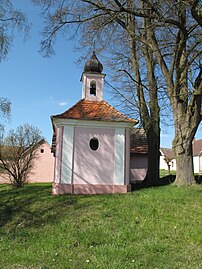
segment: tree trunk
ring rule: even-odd
[[[155,128],[157,129],[151,128],[146,132],[148,141],[148,168],[146,177],[142,184],[145,186],[155,186],[159,185],[159,162],[160,154],[159,156],[160,138],[160,129],[159,127]]]
[[[168,164],[168,172],[170,176],[171,173],[170,164],[168,162],[167,166]]]
[[[14,178],[16,179],[12,180],[12,185],[17,188],[20,188],[24,186],[24,180],[18,178]]]
[[[173,151],[175,152],[176,162],[176,178],[175,183],[177,186],[184,185],[188,185],[195,184],[194,171],[193,164],[192,143],[192,137],[188,137],[188,136],[187,132],[180,130],[182,131],[178,133],[177,132],[173,141]],[[182,139],[185,138],[186,136],[186,139]]]

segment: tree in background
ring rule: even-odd
[[[38,157],[35,150],[37,145],[42,138],[39,129],[28,124],[18,127],[16,130],[11,130],[5,138],[1,135],[0,146],[0,167],[1,173],[5,178],[10,180],[11,184],[16,187],[21,187],[28,181],[28,176],[31,172],[33,165],[34,160]]]
[[[10,114],[11,106],[11,102],[6,98],[1,98],[0,96],[0,113],[1,117],[5,119],[5,118],[9,118]],[[3,130],[4,126],[3,128],[3,124],[0,123],[0,130]]]
[[[25,37],[29,30],[29,26],[26,17],[24,13],[15,9],[12,4],[12,1],[8,0],[1,0],[0,3],[0,62],[1,62],[6,59],[11,49],[15,32],[19,33],[17,34],[21,34],[23,33]],[[4,98],[0,97],[0,111],[2,118],[9,117],[9,116],[11,108],[11,102],[6,98]],[[3,124],[0,124],[0,128],[3,128]]]
[[[29,29],[28,23],[26,17],[24,13],[14,8],[11,0],[1,0],[0,3],[0,62],[5,59],[8,55],[11,48],[14,36],[14,34],[17,30],[18,34],[24,33],[24,37],[25,36]]]
[[[43,33],[42,50],[46,55],[53,53],[53,45],[59,33],[75,34],[79,33],[81,37],[81,45],[95,43],[97,48],[102,49],[110,48],[112,53],[108,54],[111,60],[117,54],[122,55],[117,62],[118,70],[123,62],[128,63],[122,69],[135,83],[135,94],[142,124],[148,137],[149,149],[149,165],[148,170],[149,182],[156,182],[157,177],[159,138],[160,131],[159,124],[159,85],[161,84],[166,93],[164,99],[168,98],[173,112],[175,132],[175,137],[173,141],[173,149],[175,153],[177,169],[176,180],[177,185],[194,183],[192,152],[192,142],[201,120],[202,80],[202,67],[198,64],[202,53],[201,7],[199,0],[187,1],[181,0],[177,1],[169,0],[162,1],[142,0],[113,0],[109,1],[103,0],[80,0],[76,1],[66,0],[61,1],[33,0],[35,4],[43,5],[46,22],[46,26]],[[122,51],[116,45],[123,43]]]

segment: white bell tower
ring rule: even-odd
[[[105,74],[102,73],[103,67],[96,55],[94,51],[93,54],[91,58],[86,63],[84,67],[84,71],[81,78],[82,82],[82,99],[88,100],[91,101],[102,101],[103,99],[103,87]]]

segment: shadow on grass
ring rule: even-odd
[[[46,184],[45,185],[29,184],[22,188],[14,189],[8,186],[9,187],[0,187],[0,227],[7,225],[11,229],[18,227],[37,226],[55,222],[60,220],[64,216],[65,212],[67,215],[67,208],[71,207],[76,205],[78,201],[77,197],[69,195],[59,196],[51,196],[51,186]],[[62,210],[58,210],[59,207]]]
[[[89,196],[71,195],[52,196],[51,193],[52,189],[50,184],[29,184],[24,187],[16,189],[10,188],[12,186],[0,185],[0,227],[5,227],[9,230],[15,229],[19,227],[40,227],[41,225],[52,224],[61,220],[68,214],[73,214],[77,209],[82,208],[84,209],[90,207],[97,202],[96,197],[92,196],[94,198],[89,198]],[[164,186],[173,183],[175,179],[175,175],[171,175],[160,179],[158,186]],[[132,191],[137,190],[149,187],[142,184],[132,184]],[[202,180],[202,176],[195,176],[197,184],[201,184]]]
[[[132,191],[148,188],[152,187],[156,187],[163,186],[171,184],[175,181],[176,176],[174,175],[167,175],[167,176],[160,178],[158,182],[153,186],[148,185],[147,181],[140,181],[132,184]]]
[[[154,186],[149,186],[143,181],[137,182],[132,184],[132,191],[148,188],[152,187],[156,187],[163,186],[171,184],[175,181],[176,177],[176,175],[167,175],[167,176],[160,178],[158,183]],[[202,175],[195,175],[195,178],[196,184],[202,184]]]
[[[202,175],[195,175],[195,179],[197,184],[202,184]]]

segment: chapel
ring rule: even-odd
[[[131,190],[130,179],[130,133],[134,126],[139,121],[130,118],[118,111],[103,99],[103,90],[105,74],[103,72],[103,66],[96,56],[94,51],[92,56],[85,64],[81,79],[82,85],[82,98],[73,106],[61,114],[51,116],[53,131],[53,139],[52,148],[55,158],[55,170],[52,191],[54,195],[69,193],[70,194],[90,194],[113,193],[126,193]]]

